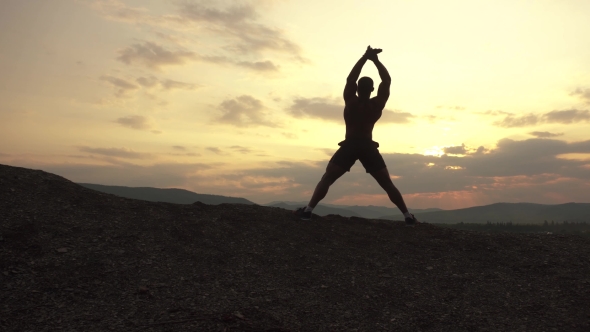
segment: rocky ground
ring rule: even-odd
[[[86,189],[58,176],[40,171],[0,165],[0,331],[418,331],[590,331],[590,237],[541,234],[488,234],[440,228],[427,223],[410,229],[401,222],[314,215],[314,220],[305,222],[293,218],[291,212],[280,208],[231,204],[213,206],[203,204],[181,205],[126,199]]]

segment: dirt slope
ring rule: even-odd
[[[338,216],[315,217],[311,222],[295,221],[289,211],[279,208],[227,204],[215,205],[178,205],[120,198],[86,189],[58,176],[39,171],[0,165],[0,331],[531,331],[590,331],[590,239],[576,236],[505,234],[488,235],[440,228],[426,224],[409,229],[400,222],[349,219]]]

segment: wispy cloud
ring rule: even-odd
[[[578,98],[582,99],[585,103],[590,104],[590,89],[586,88],[586,89],[581,88],[577,88],[575,91],[570,94],[570,95],[580,97]]]
[[[564,135],[564,133],[553,133],[546,131],[543,132],[539,131],[534,131],[529,133],[529,134],[538,138],[547,138],[556,137]]]
[[[195,1],[181,3],[179,14],[183,19],[196,24],[212,32],[219,37],[225,39],[228,43],[223,47],[235,53],[250,54],[265,50],[270,50],[284,53],[301,62],[307,61],[301,56],[301,47],[289,39],[281,29],[269,26],[261,22],[260,12],[253,1],[244,1],[224,7],[222,3],[216,2]]]
[[[290,115],[296,118],[315,118],[338,123],[342,123],[344,121],[343,116],[344,104],[335,98],[316,97],[314,98],[295,98],[292,105],[286,110]],[[384,109],[378,123],[408,123],[409,119],[413,117],[411,113],[396,111],[392,111]]]
[[[507,115],[513,115],[513,113],[508,112],[500,110],[487,110],[489,111],[481,112],[474,112],[475,114],[486,115],[494,116]]]
[[[201,61],[211,63],[225,65],[233,65],[246,68],[254,71],[263,73],[266,72],[279,72],[279,66],[272,62],[268,60],[262,61],[244,61],[236,60],[226,56],[206,56],[200,55],[196,58]]]
[[[125,127],[137,130],[150,130],[152,133],[157,134],[161,133],[161,131],[153,129],[153,121],[143,116],[135,115],[131,115],[133,116],[128,116],[119,118],[113,121]]]
[[[188,90],[194,90],[199,85],[194,84],[171,80],[168,79],[161,82],[162,86],[165,90],[179,89]]]
[[[248,154],[253,152],[252,149],[245,147],[235,145],[237,146],[232,146],[229,148],[237,152],[244,154]]]
[[[334,98],[328,98],[316,97],[314,98],[298,98],[294,99],[293,103],[287,110],[290,115],[296,118],[315,118],[335,122],[343,122],[343,110],[344,106],[343,103],[338,103]]]
[[[218,107],[222,114],[222,115],[213,119],[213,122],[232,125],[238,127],[254,127],[259,126],[276,127],[280,127],[281,125],[268,119],[268,114],[264,105],[261,100],[260,100],[248,95],[243,95],[232,99],[228,99],[222,102]]]
[[[274,61],[258,59],[265,53],[281,54],[291,61],[308,64],[309,60],[304,57],[300,46],[289,38],[284,30],[265,23],[259,2],[251,0],[237,2],[207,1],[187,1],[174,3],[176,10],[167,14],[155,15],[145,8],[130,6],[118,0],[100,0],[92,2],[91,7],[105,19],[128,23],[139,27],[150,26],[161,40],[178,45],[178,40],[183,40],[185,44],[194,44],[194,41],[205,41],[221,55],[210,55],[183,50],[170,50],[153,42],[136,43],[120,51],[118,59],[127,64],[140,63],[156,70],[167,65],[180,65],[192,60],[200,60],[224,65],[229,64],[262,73],[278,71],[279,67]]]
[[[139,86],[135,84],[124,79],[119,78],[107,75],[104,75],[99,78],[102,80],[108,82],[116,88],[115,96],[119,98],[128,97],[130,92],[137,90]]]
[[[102,155],[111,157],[115,157],[131,159],[148,159],[153,157],[153,155],[148,153],[144,153],[136,152],[130,149],[124,148],[94,148],[85,146],[81,146],[77,148],[80,151],[89,153]]]
[[[467,154],[467,150],[464,143],[460,146],[452,146],[443,148],[444,153],[448,154],[452,154],[461,155]]]
[[[161,80],[156,77],[152,75],[151,76],[143,77],[143,76],[136,79],[138,84],[145,88],[150,88],[159,87],[163,90],[183,89],[184,90],[193,90],[203,86],[199,84],[188,83],[167,79]]]
[[[181,65],[186,63],[191,60],[195,60],[196,56],[194,52],[182,50],[168,50],[162,46],[152,42],[144,42],[142,43],[137,43],[120,50],[117,59],[118,60],[128,65],[139,63],[146,66],[149,68],[159,70],[164,66],[175,65]]]
[[[139,77],[134,82],[118,77],[107,75],[103,75],[98,79],[110,83],[115,89],[115,96],[118,98],[130,98],[134,92],[138,91],[142,88],[147,89],[152,89],[158,87],[163,91],[168,91],[176,89],[193,90],[202,86],[203,85],[182,82],[169,79],[161,80],[152,75],[147,77]]]
[[[510,115],[506,116],[503,120],[494,122],[494,125],[505,128],[530,126],[545,123],[554,123],[567,124],[590,121],[590,113],[588,110],[584,110],[570,109],[572,110],[553,111],[543,114],[528,114],[520,116]]]
[[[216,147],[208,147],[205,149],[219,155],[222,155],[227,154],[225,153],[220,149]]]

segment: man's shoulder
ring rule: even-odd
[[[384,100],[383,98],[379,96],[376,96],[371,98],[371,102],[377,110],[382,111],[385,107],[385,105],[387,101],[387,99]]]

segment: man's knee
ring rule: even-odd
[[[336,180],[337,179],[333,174],[326,172],[322,177],[321,182],[328,185],[329,186],[333,184]]]

